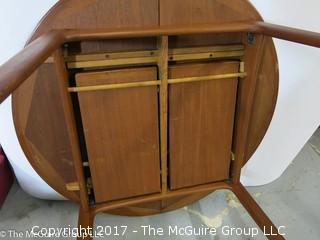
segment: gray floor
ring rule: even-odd
[[[95,226],[106,226],[117,227],[120,235],[125,226],[129,227],[123,236],[106,236],[102,239],[201,239],[207,240],[212,239],[266,239],[262,232],[252,238],[246,235],[238,236],[229,232],[231,228],[245,229],[247,234],[248,230],[255,231],[256,225],[240,204],[233,194],[227,191],[217,191],[201,201],[183,209],[161,215],[146,217],[122,217],[103,214],[97,216]],[[286,239],[295,240],[305,239],[312,240],[320,240],[320,210],[319,206],[320,198],[320,130],[313,136],[283,175],[276,181],[271,184],[260,187],[253,187],[248,189],[260,205],[274,222],[278,226],[285,225]],[[4,229],[7,236],[2,239],[25,239],[26,237],[8,237],[9,233],[12,236],[14,231],[8,232],[9,229],[24,233],[34,226],[59,228],[76,226],[77,218],[77,206],[69,202],[63,202],[45,201],[33,198],[22,191],[16,184],[12,189],[0,213],[0,240]],[[205,234],[201,236],[180,236],[173,233],[169,236],[169,226],[181,229],[194,227],[195,231],[209,227],[218,229],[216,236]],[[163,236],[143,231],[142,226],[156,227],[164,230]],[[52,237],[46,239],[74,239],[72,238]],[[116,228],[113,228],[113,234],[116,234]]]

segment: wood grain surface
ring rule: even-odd
[[[182,24],[215,23],[238,21],[260,21],[261,17],[247,0],[212,1],[208,0],[193,1],[189,0],[184,1],[180,0],[108,0],[63,0],[58,2],[42,20],[36,29],[30,40],[34,39],[51,29],[79,29],[86,28],[90,29],[113,28],[124,28],[150,26],[160,26]],[[37,99],[39,95],[34,91],[44,91],[47,87],[45,81],[46,77],[50,75],[50,81],[57,81],[57,77],[54,71],[48,71],[45,66],[42,73],[36,71],[13,95],[13,117],[20,143],[30,162],[41,177],[51,186],[62,195],[75,201],[79,201],[77,194],[73,192],[68,192],[65,188],[68,179],[76,182],[75,173],[70,166],[70,171],[61,171],[59,165],[63,164],[66,152],[57,151],[47,152],[46,148],[31,143],[38,141],[34,136],[38,129],[34,126],[28,126],[29,137],[26,136],[26,126],[29,118],[34,119],[38,116],[42,116],[47,114],[40,105],[41,99],[33,101],[32,111],[30,111],[32,98]],[[260,93],[255,96],[255,103],[254,112],[248,135],[249,140],[246,159],[248,160],[262,139],[269,124],[272,116],[276,100],[278,84],[277,60],[272,40],[266,49],[257,88]],[[156,47],[155,39],[148,39],[136,40],[129,39],[122,41],[86,41],[68,46],[75,53],[93,53],[97,51],[121,50],[125,51],[145,49],[152,49]],[[169,47],[175,47],[237,43],[242,43],[243,39],[239,34],[213,34],[209,36],[174,36],[169,39]],[[51,132],[50,128],[64,129],[64,123],[60,121],[58,116],[62,111],[59,99],[51,98],[45,90],[41,95],[51,100],[50,104],[57,105],[50,109],[52,121],[47,123],[42,132]],[[48,146],[59,135],[63,135],[62,131],[52,138],[48,138]],[[131,207],[117,210],[123,214],[128,213]],[[187,204],[189,199],[196,199],[189,196],[185,201],[179,199],[180,203]],[[155,209],[161,211],[161,204],[155,203]],[[57,87],[52,82],[52,92]],[[198,194],[198,198],[203,198],[204,194]],[[134,209],[135,214],[142,211]],[[174,208],[175,203],[169,201]],[[170,209],[170,205],[162,209]],[[176,206],[182,207],[177,202]],[[270,71],[274,73],[268,75]],[[42,148],[40,153],[38,148]]]
[[[40,83],[42,79],[38,78],[33,88],[34,90],[34,94],[30,104],[29,113],[29,117],[26,122],[25,130],[25,134],[27,138],[42,154],[45,159],[54,159],[58,152],[60,155],[60,161],[53,161],[52,166],[64,177],[64,181],[71,182],[75,180],[73,158],[71,152],[71,142],[67,135],[67,129],[63,111],[61,107],[62,101],[57,87],[58,83],[55,78],[55,66],[52,64],[44,64],[38,72],[41,76],[46,77],[45,83]],[[55,121],[51,123],[51,129],[46,126],[53,118]],[[38,112],[40,114],[34,114],[34,112]]]
[[[169,94],[169,151],[170,189],[176,189],[229,179],[229,174],[234,117],[237,91],[237,78],[230,79],[226,79],[170,85]],[[192,77],[199,76],[239,72],[239,62],[218,62],[216,63],[194,64],[183,64],[169,67],[169,78]]]
[[[276,235],[268,235],[268,239],[283,239],[272,222],[240,183],[241,168],[253,153],[264,135],[273,114],[278,87],[278,69],[275,50],[270,36],[320,48],[320,34],[262,22],[259,15],[246,0],[214,1],[170,0],[101,1],[73,1],[60,1],[42,22],[33,37],[53,27],[55,23],[67,26],[92,28],[87,30],[52,31],[36,40],[0,68],[0,103],[21,84],[14,96],[13,112],[19,140],[32,165],[49,184],[69,199],[80,202],[79,224],[92,229],[96,213],[107,211],[128,215],[146,215],[173,210],[197,200],[218,189],[228,189],[233,191],[261,229],[275,229]],[[94,89],[98,92],[78,92],[80,110],[74,93],[72,99],[68,90],[70,85],[74,85],[73,72],[67,70],[63,55],[67,51],[74,54],[155,48],[155,39],[148,36],[161,37],[160,57],[156,60],[158,67],[86,72],[76,73],[76,86],[88,86],[134,82],[160,78],[159,83],[148,84],[135,89]],[[216,44],[241,44],[245,45],[245,55],[236,61],[225,61],[206,63],[178,64],[172,61],[168,71],[168,53],[170,47],[201,46]],[[194,76],[230,73],[239,71],[242,75],[233,75],[223,79],[203,77],[194,82]],[[149,17],[155,21],[146,23],[159,28],[143,28],[132,30],[142,20],[142,26]],[[52,52],[54,57],[41,66],[37,72],[32,73]],[[108,24],[123,28],[119,31],[106,31]],[[66,40],[74,43],[64,45],[64,50],[56,48]],[[103,40],[122,36],[126,40]],[[74,114],[78,109],[81,113],[81,117]],[[95,203],[91,192],[92,187],[95,194]],[[60,20],[54,13],[62,13]],[[94,184],[88,184],[91,176]],[[93,239],[89,236],[77,239]],[[81,142],[83,133],[86,143]],[[143,37],[140,39],[130,39],[130,37]],[[43,83],[42,78],[47,78],[48,82]],[[103,11],[109,9],[110,16]],[[17,98],[21,105],[17,109]],[[180,29],[176,24],[184,24]],[[29,81],[23,81],[30,76]]]
[[[46,66],[38,68],[40,69],[44,68],[43,73],[36,72],[14,92],[12,100],[13,116],[16,130],[21,146],[32,166],[43,179],[58,192],[67,198],[76,201],[80,201],[76,193],[67,191],[65,187],[69,180],[73,182],[77,181],[75,171],[72,166],[66,171],[61,171],[59,165],[64,165],[66,161],[65,155],[70,154],[70,150],[62,151],[56,151],[52,148],[47,150],[37,145],[31,143],[38,140],[28,138],[25,133],[26,129],[26,123],[29,118],[40,118],[48,113],[41,108],[41,102],[45,100],[38,97],[37,92],[47,89],[47,84],[51,84],[51,90],[56,92],[58,86],[54,83],[58,81],[55,71],[51,71],[45,70]],[[74,29],[89,28],[93,29],[97,28],[151,26],[158,26],[158,0],[78,0],[64,0],[58,2],[41,21],[29,41],[33,40],[51,29]],[[133,41],[129,40],[112,42],[110,41],[94,43],[95,42],[84,43],[73,47],[75,52],[95,52],[100,49],[107,50],[111,49],[134,50],[156,47],[156,40],[143,39]],[[54,135],[65,135],[65,123],[61,122],[61,112],[63,112],[62,106],[59,98],[50,98],[42,93],[42,96],[46,98],[54,107],[49,106],[51,117],[51,121],[45,122],[45,128],[42,133],[45,135],[55,129]],[[46,138],[47,146],[54,145],[58,136]],[[33,103],[40,106],[32,106],[33,110],[25,109],[25,106],[30,106],[30,102],[33,98],[37,99]],[[28,132],[39,133],[37,125],[32,125]],[[71,165],[74,159],[68,159],[67,164]],[[37,80],[37,88],[29,87],[34,85]],[[49,75],[50,83],[45,81]],[[41,152],[42,150],[50,152]]]
[[[141,87],[127,89],[117,89],[78,93],[84,133],[96,202],[99,203],[112,200],[160,192],[160,173],[159,144],[158,97],[157,86]],[[140,68],[87,73],[81,73],[76,75],[76,82],[77,86],[88,86],[93,85],[143,81],[153,79],[157,79],[157,72],[156,68]]]

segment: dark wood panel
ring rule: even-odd
[[[103,91],[82,92],[78,94],[83,125],[96,202],[101,202],[157,192],[160,192],[160,173],[158,119],[158,95],[156,86],[125,89],[118,89]],[[76,78],[77,86],[86,86],[113,83],[144,81],[157,79],[157,73],[156,68],[151,67],[149,68],[141,68],[91,73],[78,74]]]
[[[232,136],[237,88],[237,79],[226,79],[173,85],[169,87],[169,151],[170,185],[171,189],[176,189],[227,179],[229,176],[229,168],[231,157]],[[176,65],[169,68],[169,77],[174,78],[200,76],[238,72],[239,68],[239,62],[217,62],[215,63]]]

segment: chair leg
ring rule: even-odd
[[[269,240],[283,240],[285,239],[281,234],[280,236],[279,230],[272,222],[252,197],[242,184],[234,184],[230,186],[232,186],[232,190],[242,204],[260,228],[264,233]]]
[[[81,208],[80,207],[79,214],[78,225],[79,235],[78,240],[92,240],[93,229],[94,219],[94,214],[89,210],[86,211]]]

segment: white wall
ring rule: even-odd
[[[259,185],[271,182],[279,177],[287,167],[320,123],[320,112],[316,105],[320,100],[320,78],[315,74],[320,66],[320,50],[283,41],[277,40],[276,45],[279,58],[280,72],[280,90],[275,115],[266,136],[257,151],[244,168],[242,174],[242,182],[247,185]],[[22,48],[40,19],[57,0],[11,0],[9,1],[1,1],[0,6],[0,65]],[[8,156],[22,187],[29,193],[40,198],[57,199],[61,198],[40,178],[32,168],[25,157],[19,145],[14,129],[11,110],[11,99],[9,99],[0,106],[0,142]],[[290,0],[251,0],[261,13],[266,21],[298,27],[320,32],[320,17],[318,13],[320,6],[320,1],[316,0]]]
[[[279,60],[280,76],[280,83],[279,96],[274,117],[270,127],[262,143],[254,155],[242,170],[242,182],[246,185],[260,185],[269,183],[278,178],[288,166],[314,132],[320,123],[320,109],[316,106],[320,101],[320,77],[316,74],[320,67],[320,49],[313,48],[280,40],[275,40],[276,47]],[[319,0],[252,0],[252,2],[262,15],[266,21],[279,24],[320,32],[320,16],[319,14],[320,4]]]
[[[0,64],[4,63],[7,60],[22,49],[30,36],[33,30],[42,17],[54,4],[57,0],[12,0],[6,1],[2,0],[0,3]],[[61,197],[42,180],[33,169],[27,160],[19,144],[14,128],[11,109],[11,98],[10,98],[0,105],[0,142],[8,157],[18,180],[23,189],[30,194],[39,198],[56,199],[61,199]]]

